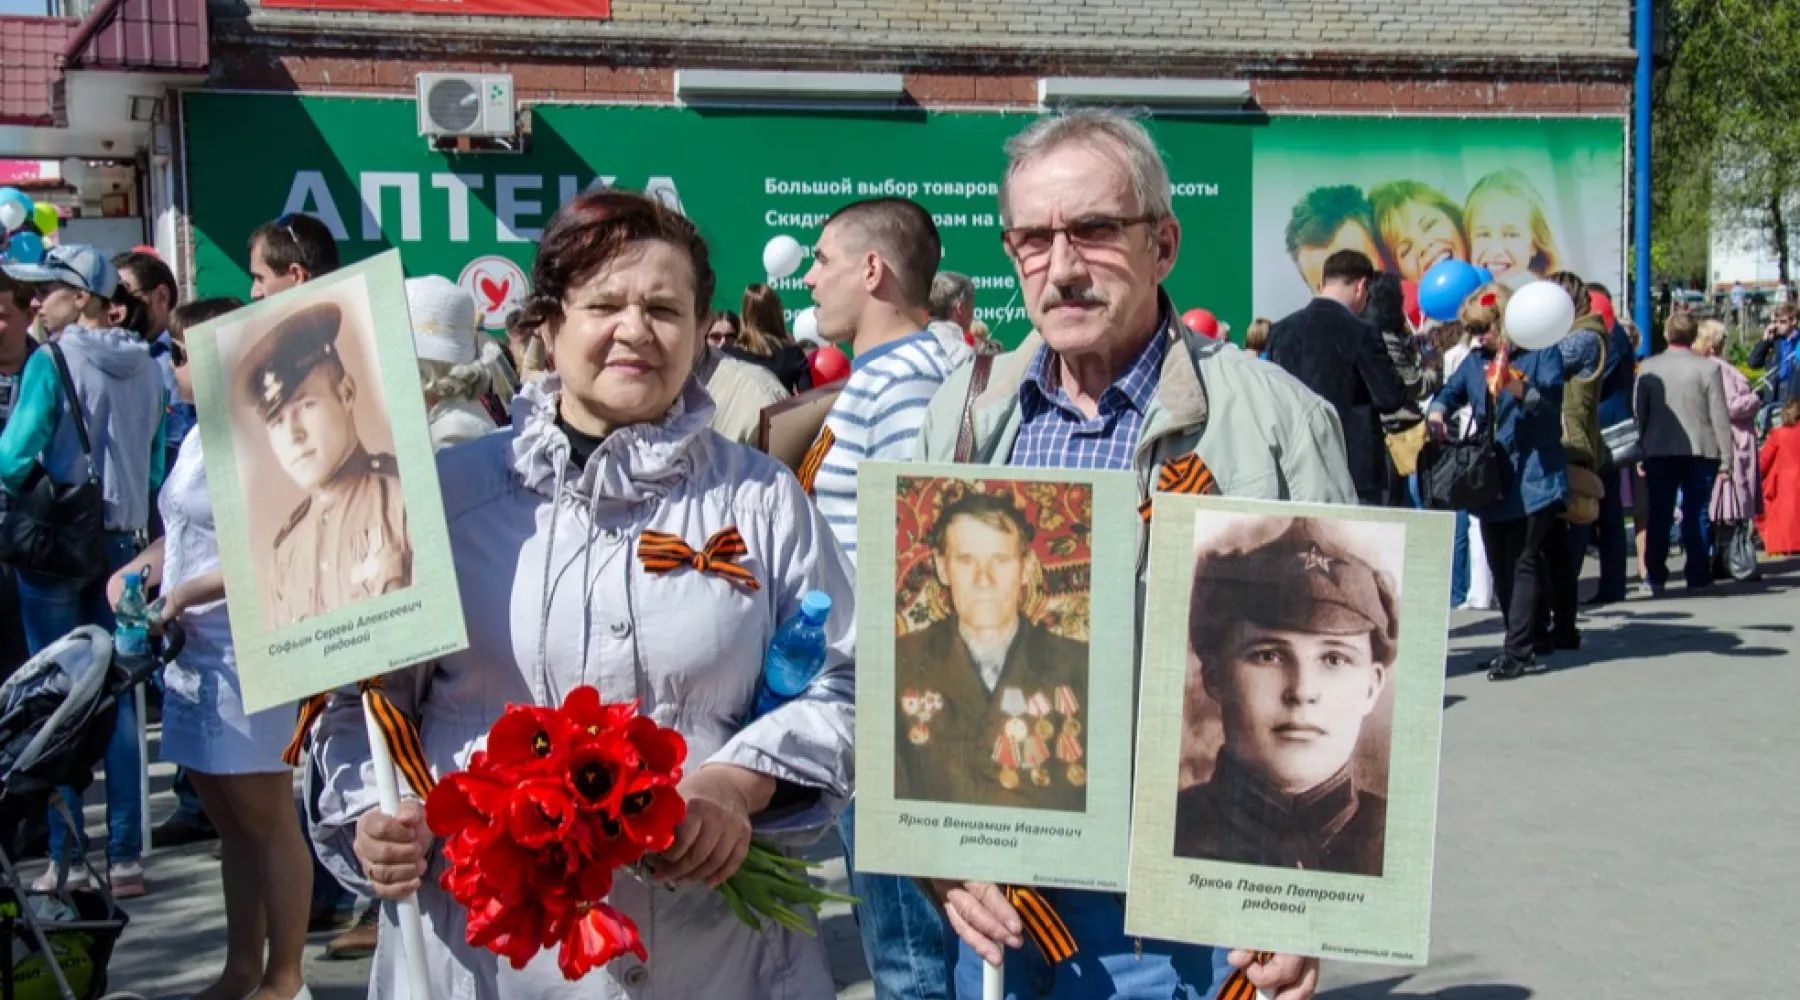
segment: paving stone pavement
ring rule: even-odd
[[[1455,613],[1446,697],[1431,962],[1421,970],[1328,962],[1320,995],[1328,1000],[1628,1000],[1785,996],[1800,979],[1800,844],[1800,745],[1793,718],[1800,701],[1800,661],[1794,628],[1800,561],[1766,565],[1766,581],[1613,606],[1587,615],[1583,650],[1555,656],[1547,673],[1504,684],[1489,683],[1477,670],[1480,658],[1498,646],[1499,621],[1491,614]],[[224,936],[217,865],[208,844],[155,854],[148,865],[152,894],[127,904],[134,919],[112,964],[112,986],[159,998],[203,986],[222,958]],[[841,907],[825,913],[824,932],[842,998],[872,998],[853,920]],[[311,941],[307,974],[317,1000],[351,1000],[364,996],[368,965],[319,961],[324,935]],[[156,817],[172,808],[167,768],[157,765]],[[832,887],[842,889],[843,869],[833,845],[820,845]],[[100,830],[101,810],[89,809],[89,823]]]

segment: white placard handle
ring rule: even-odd
[[[402,937],[403,953],[408,975],[409,994],[412,1000],[428,1000],[433,996],[427,971],[421,913],[416,897],[409,897],[395,902]],[[363,696],[365,724],[377,786],[380,810],[390,816],[397,816],[400,808],[399,781],[389,748],[370,701],[371,695],[366,692]]]
[[[983,1000],[1004,1000],[1005,995],[1003,962],[1000,966],[983,961]]]
[[[134,706],[136,714],[136,737],[140,762],[139,775],[139,803],[141,827],[141,846],[142,856],[147,859],[152,851],[152,829],[150,811],[150,777],[149,773],[147,701],[144,683],[134,687]]]

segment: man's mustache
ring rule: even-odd
[[[1068,287],[1053,287],[1047,291],[1041,302],[1041,307],[1046,310],[1062,305],[1088,305],[1105,306],[1108,301],[1091,286],[1070,286]]]

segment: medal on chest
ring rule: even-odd
[[[916,746],[923,746],[929,743],[931,736],[929,725],[931,720],[943,706],[943,699],[940,693],[933,690],[920,691],[910,688],[900,695],[901,712],[913,722],[908,731],[909,742]]]

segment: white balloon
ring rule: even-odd
[[[9,200],[0,204],[0,231],[11,232],[22,225],[26,217],[24,206],[17,201]]]
[[[797,271],[804,258],[804,251],[799,242],[789,235],[783,234],[773,238],[767,243],[763,252],[763,264],[771,282],[786,278]]]
[[[1549,348],[1568,335],[1576,319],[1573,302],[1561,286],[1549,281],[1540,280],[1525,285],[1512,295],[1505,309],[1504,324],[1507,335],[1516,345],[1529,350]]]
[[[825,341],[819,331],[817,319],[816,307],[810,307],[795,314],[793,322],[793,337],[797,343],[812,343],[824,347]]]

